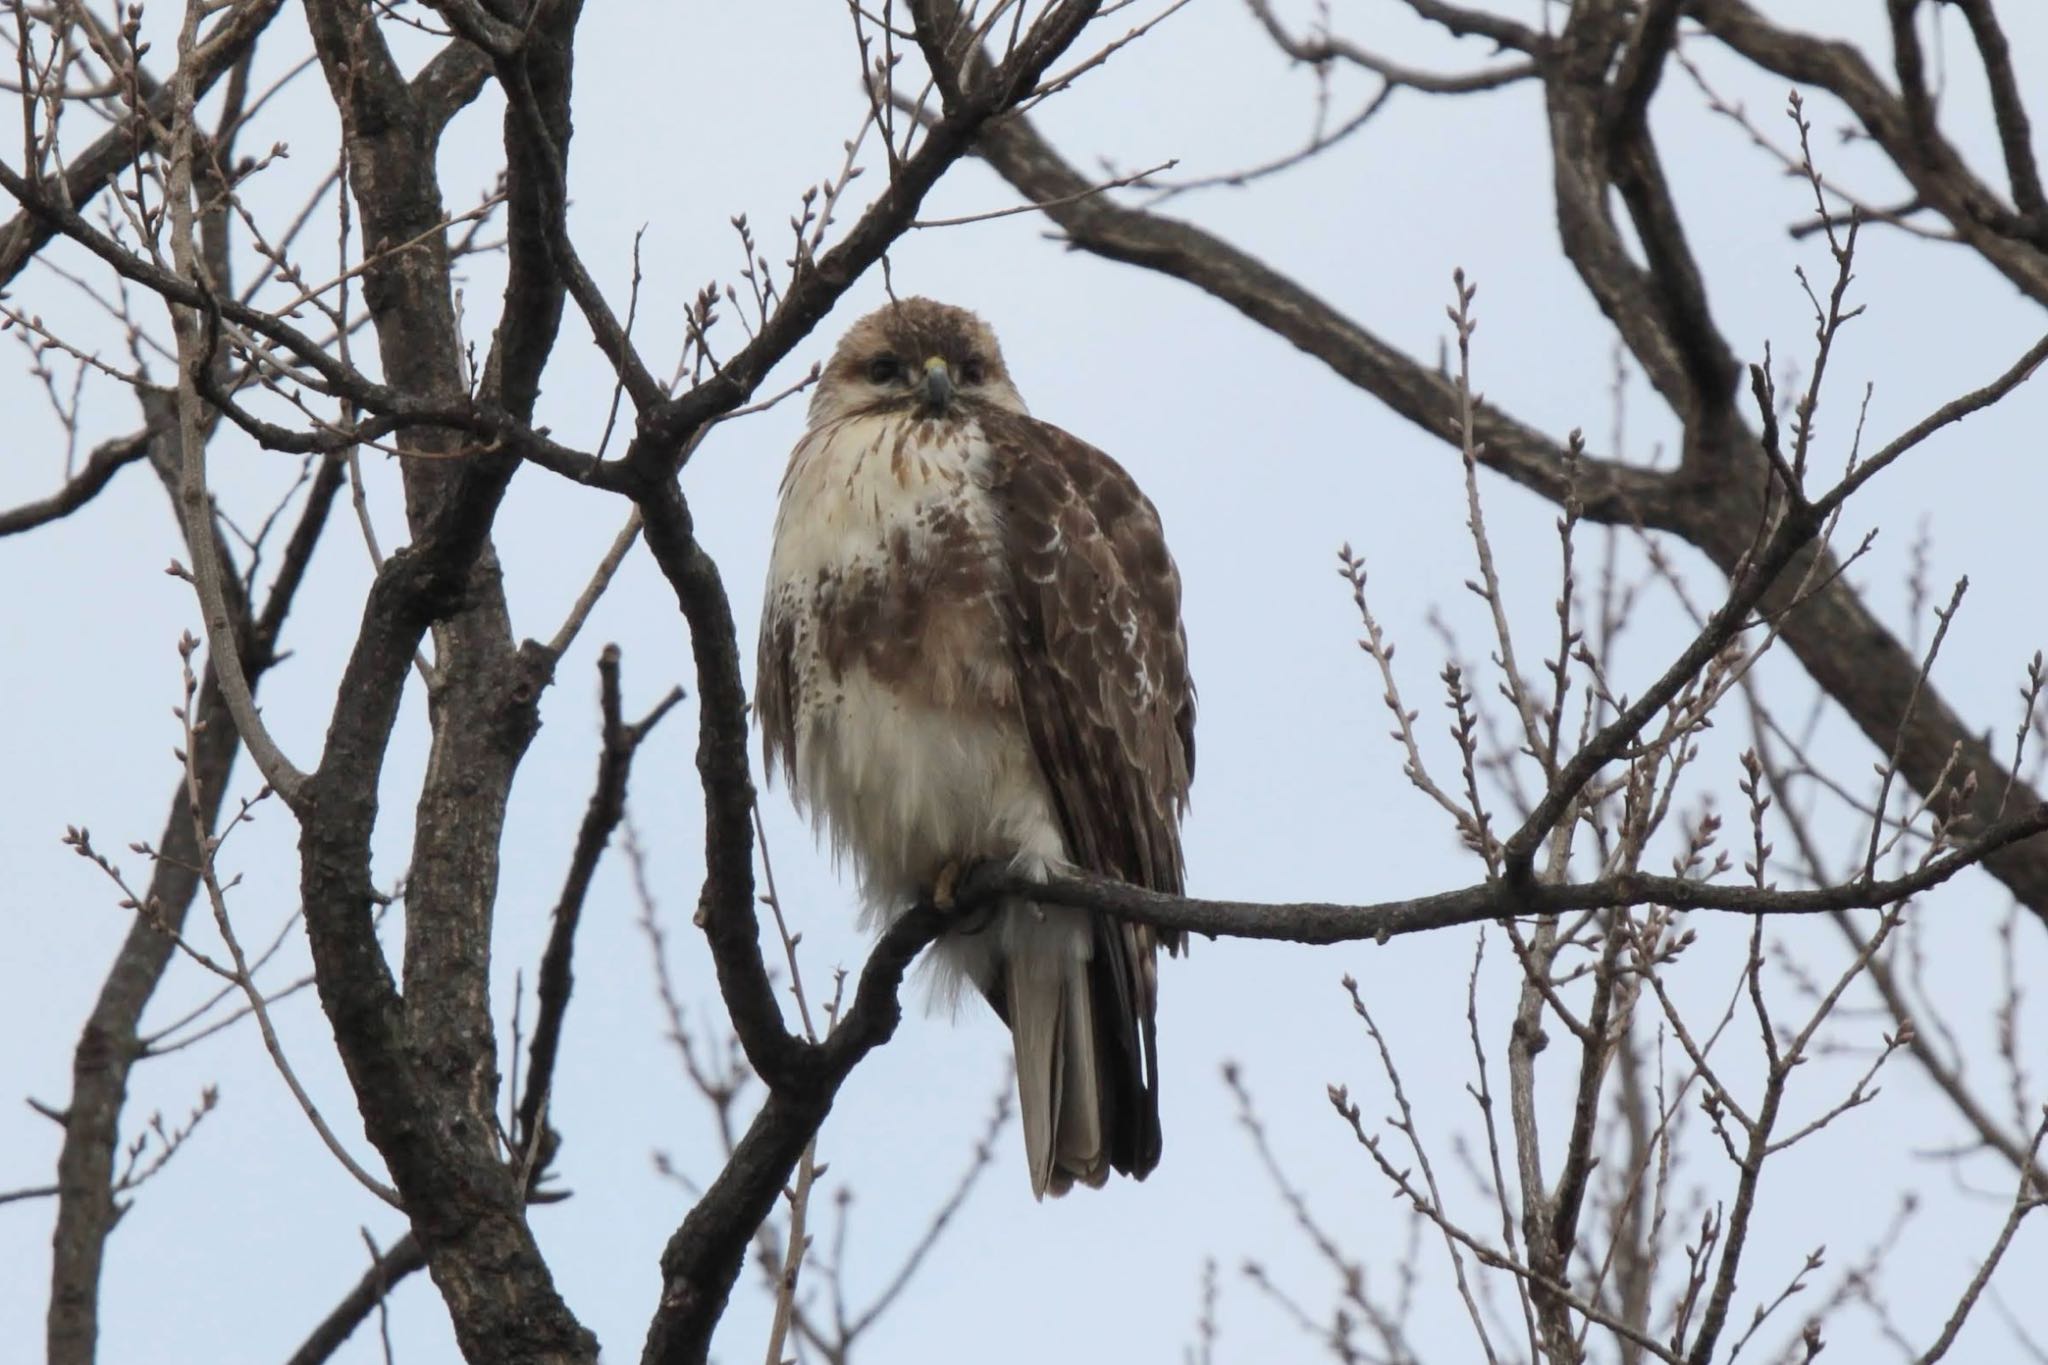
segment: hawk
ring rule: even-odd
[[[1125,470],[1104,453],[1027,413],[990,328],[968,310],[913,297],[892,303],[852,326],[825,367],[782,483],[760,636],[755,704],[769,773],[782,772],[797,802],[855,867],[869,923],[887,922],[979,860],[1001,860],[1030,878],[1075,868],[1176,895],[1184,882],[1179,830],[1194,767],[1194,699],[1180,614],[1180,582],[1155,509]],[[1155,1040],[1156,948],[1179,952],[1183,936],[1024,898],[952,927],[932,950],[941,995],[973,985],[1013,1033],[1020,1111],[1034,1196],[1103,1183],[1111,1168],[1142,1179],[1157,1164],[1161,1146]]]

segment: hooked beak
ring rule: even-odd
[[[932,356],[924,362],[924,376],[921,388],[926,407],[938,412],[947,410],[956,390],[947,362],[942,357]]]

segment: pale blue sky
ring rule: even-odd
[[[1477,877],[1440,814],[1405,783],[1334,553],[1347,540],[1365,556],[1410,702],[1445,769],[1432,609],[1458,624],[1467,658],[1485,653],[1457,464],[1447,448],[1188,286],[1062,250],[1034,214],[908,237],[891,256],[895,287],[971,306],[993,323],[1032,410],[1115,454],[1157,501],[1181,569],[1200,710],[1200,764],[1186,837],[1192,891],[1213,896],[1371,900],[1444,889]],[[1217,1072],[1237,1060],[1296,1179],[1375,1276],[1389,1276],[1407,1239],[1400,1208],[1329,1110],[1325,1086],[1346,1083],[1373,1119],[1392,1103],[1337,980],[1355,974],[1397,1053],[1455,1209],[1477,1230],[1498,1220],[1448,1155],[1452,1134],[1473,1132],[1463,1002],[1472,931],[1373,948],[1203,943],[1161,971],[1165,1159],[1151,1179],[1034,1206],[1014,1128],[954,1230],[864,1351],[868,1361],[1175,1361],[1192,1330],[1203,1258],[1222,1265],[1222,1360],[1304,1360],[1314,1353],[1238,1276],[1250,1257],[1319,1308],[1332,1287],[1261,1176]],[[162,491],[136,468],[65,525],[0,544],[0,863],[0,1036],[0,1189],[48,1180],[58,1135],[18,1099],[65,1100],[71,1044],[125,923],[106,882],[56,842],[66,824],[89,825],[103,849],[157,836],[172,783],[178,633],[199,624],[186,587],[161,572],[177,541]],[[1463,99],[1398,96],[1370,129],[1303,170],[1169,206],[1278,265],[1416,355],[1436,354],[1454,266],[1479,280],[1478,386],[1524,420],[1608,450],[1611,334],[1558,253],[1537,88]],[[728,217],[744,210],[778,262],[798,192],[835,171],[862,109],[844,8],[834,0],[759,0],[751,5],[591,6],[579,52],[572,222],[586,262],[622,307],[633,232],[645,225],[640,341],[657,362],[674,356],[686,299],[739,264]],[[281,1358],[363,1269],[359,1224],[388,1244],[401,1224],[331,1161],[246,1028],[137,1071],[125,1131],[219,1083],[222,1106],[114,1234],[106,1272],[102,1359],[172,1364]],[[590,898],[554,1111],[570,1200],[532,1215],[566,1295],[616,1359],[634,1359],[659,1286],[655,1258],[686,1204],[649,1161],[660,1148],[701,1179],[715,1168],[708,1116],[669,1053],[621,861],[609,859]],[[1884,528],[1856,578],[1900,630],[1910,543],[1925,518],[1936,585],[1972,578],[1938,681],[1951,705],[2004,742],[2025,657],[2048,641],[2038,588],[2046,397],[2038,387],[1928,445],[1851,505],[1844,541]],[[1824,1241],[1842,1266],[1884,1226],[1897,1188],[1932,1200],[1884,1292],[1913,1335],[1927,1340],[2004,1212],[1913,1155],[1960,1133],[1903,1061],[1875,1105],[1772,1165],[1738,1318]],[[1310,79],[1270,50],[1241,6],[1196,4],[1040,111],[1041,126],[1074,162],[1211,173],[1268,159],[1300,141],[1312,112]],[[961,1168],[1006,1066],[1007,1037],[978,1006],[954,1024],[918,1012],[848,1086],[821,1140],[828,1185],[856,1191],[848,1273],[857,1301],[888,1275]],[[1818,464],[1838,463],[1863,382],[1878,440],[2002,369],[2043,330],[2043,314],[1963,253],[1871,230],[1858,255],[1863,318],[1837,348]],[[686,634],[658,572],[636,553],[561,670],[513,806],[498,918],[501,997],[534,966],[595,761],[595,650],[620,642],[631,713],[689,674]],[[1790,270],[1828,271],[1824,247],[1786,237],[1811,202],[1673,70],[1653,113],[1722,326],[1743,355],[1805,359],[1812,323]],[[683,478],[751,649],[777,479],[803,418],[797,401],[713,432]],[[519,631],[549,636],[624,515],[614,501],[529,469],[516,480],[497,535]],[[701,1011],[716,1005],[690,918],[702,865],[691,702],[641,752],[632,802],[681,980]],[[337,515],[263,702],[286,751],[311,764],[369,571],[351,522]],[[813,992],[863,957],[852,892],[775,788],[763,797],[769,844]],[[1489,479],[1487,514],[1529,652],[1549,646],[1557,558],[1551,506]],[[242,936],[263,942],[295,905],[294,831],[279,809],[229,846]],[[0,1207],[0,1341],[41,1336],[51,1205]],[[18,363],[0,371],[8,419],[0,503],[38,495],[61,477],[55,424]],[[334,117],[314,76],[275,107],[293,154],[257,183],[255,202],[280,216],[329,163]],[[571,444],[594,445],[612,385],[573,318],[547,378],[540,418]],[[1965,877],[1925,909],[1967,923],[1937,968],[1960,1012],[1980,1005],[1999,888]],[[277,1011],[295,1065],[356,1152],[370,1158],[318,1007],[304,994]],[[1416,1339],[1430,1360],[1477,1356],[1437,1241],[1425,1238]],[[487,96],[457,121],[442,161],[448,203],[461,206],[495,174],[500,106]],[[401,870],[425,727],[415,695],[388,773],[377,875]],[[298,465],[224,439],[212,461],[229,508],[256,516]],[[1341,20],[1354,36],[1448,69],[1484,59],[1371,5]],[[1746,926],[1705,917],[1675,987],[1701,1001],[1725,992]],[[453,1359],[445,1314],[422,1277],[392,1300],[401,1361]],[[1683,636],[1670,596],[1653,592],[1623,654],[1618,690],[1639,691]],[[1694,41],[1686,47],[1781,140],[1783,90]],[[1987,168],[1996,145],[1958,43],[1945,126]],[[966,163],[938,187],[926,216],[974,213],[1015,202],[992,173]],[[790,383],[882,296],[879,274],[863,281],[768,384]],[[1872,152],[1837,140],[1841,111],[1813,101],[1826,167],[1889,202]],[[769,1319],[750,1270],[718,1341],[721,1359],[757,1357]],[[2047,1251],[2030,1228],[2002,1280],[2038,1334]],[[1626,453],[1644,459],[1675,430],[1644,384],[1631,382]],[[98,334],[66,285],[33,271],[14,287],[21,304]],[[2048,11],[2005,7],[2021,70],[2048,71]],[[487,346],[501,267],[494,257],[467,266],[468,329]],[[1839,1097],[1859,1057],[1808,1067],[1794,1107],[1812,1113]],[[1511,993],[1500,939],[1491,939],[1487,1036],[1497,1065]],[[1735,806],[1734,733],[1709,746],[1697,788]],[[167,1021],[214,987],[181,962],[149,1015]],[[386,546],[399,537],[393,469],[367,459]],[[1824,743],[1851,782],[1877,755],[1836,723]],[[106,386],[87,437],[128,430],[133,404]],[[1824,965],[1841,957],[1819,925],[1774,935]],[[1849,1314],[1833,1336],[1842,1359],[1870,1359],[1868,1321]],[[1690,1170],[1729,1188],[1711,1137],[1688,1145]],[[287,14],[263,62],[281,72],[304,39]],[[1987,1314],[1960,1358],[1994,1360],[2004,1340]],[[1703,598],[1719,580],[1682,547],[1674,558]],[[2030,921],[2020,937],[2037,980],[2048,956]],[[1804,678],[1784,660],[1766,676],[1795,698]],[[1859,5],[1843,32],[1867,40],[1879,20]],[[1982,1046],[1987,1020],[1959,1012],[1956,1025]],[[378,1359],[365,1333],[339,1359]],[[294,940],[276,980],[307,961]],[[1340,109],[1368,89],[1340,79]]]

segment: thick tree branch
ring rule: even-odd
[[[570,965],[584,902],[601,857],[624,812],[627,780],[640,743],[681,698],[681,689],[672,690],[645,716],[633,723],[624,721],[619,684],[619,650],[609,645],[600,657],[602,736],[597,781],[582,821],[541,963],[537,988],[539,1011],[510,1145],[526,1161],[529,1187],[536,1186],[552,1162],[556,1140],[552,1127],[535,1137],[548,1107],[573,978]],[[287,1365],[317,1365],[331,1356],[405,1277],[426,1266],[425,1254],[416,1235],[409,1232],[385,1252],[306,1339]]]
[[[1675,35],[1676,8],[1656,5],[1645,10],[1636,45],[1625,52],[1617,86],[1605,79],[1619,35],[1611,16],[1601,7],[1576,12],[1559,43],[1561,56],[1544,75],[1559,239],[1582,282],[1673,410],[1687,416],[1704,410],[1725,421],[1741,370],[1711,320],[1702,276],[1663,178],[1645,115],[1649,96]],[[1640,264],[1611,215],[1615,190],[1627,207],[1644,263]]]
[[[760,927],[754,903],[752,810],[755,796],[747,753],[748,709],[733,616],[717,567],[695,538],[690,509],[673,481],[663,481],[639,501],[648,547],[672,588],[690,631],[699,705],[697,765],[705,800],[705,878],[696,913],[713,955],[720,992],[751,1067],[773,1088],[797,1070],[804,1045],[786,1028],[760,947]]]
[[[1659,84],[1667,60],[1675,44],[1684,0],[1648,0],[1641,10],[1623,54],[1621,64],[1608,93],[1607,122],[1628,139],[1642,134],[1649,103]]]
[[[410,93],[423,119],[423,130],[431,140],[437,140],[449,121],[476,98],[488,81],[492,70],[489,58],[466,39],[456,38],[448,43],[418,71],[410,83]]]
[[[537,725],[537,699],[553,669],[542,648],[515,648],[489,529],[515,466],[510,460],[425,458],[401,466],[413,545],[388,557],[373,584],[302,819],[302,891],[321,995],[371,1139],[387,1162],[469,1359],[588,1362],[596,1344],[562,1301],[525,1219],[526,1192],[518,1167],[496,1148],[496,1046],[489,1006],[490,941],[506,795]],[[443,120],[400,76],[369,5],[357,0],[310,0],[307,20],[337,108],[365,243],[364,297],[375,323],[383,368],[426,404],[457,409],[467,404],[463,338],[456,322],[435,151]],[[413,655],[429,625],[436,628],[436,679],[428,703],[435,741],[417,805],[402,997],[372,931],[370,849],[380,777]],[[501,366],[495,385],[523,422],[558,312],[545,309],[500,331],[520,338],[518,363]],[[548,97],[567,103],[567,43],[576,7],[544,4],[534,11],[528,37],[558,64]],[[549,288],[530,224],[515,224],[512,274],[523,294]],[[459,450],[453,432],[412,429],[402,447],[434,457]],[[374,254],[389,243],[411,243],[403,253]]]

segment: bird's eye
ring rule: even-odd
[[[986,364],[980,356],[971,356],[961,365],[961,378],[964,384],[975,385],[983,383],[986,377]]]
[[[891,383],[902,377],[902,365],[895,355],[883,354],[870,360],[866,368],[866,374],[869,381],[878,385]]]

